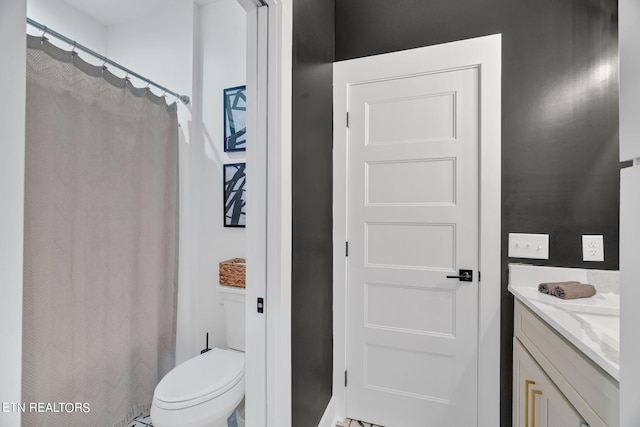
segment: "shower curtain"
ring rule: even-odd
[[[149,409],[156,384],[175,364],[177,270],[178,152],[176,105],[167,106],[165,100],[146,89],[135,89],[127,79],[119,79],[103,67],[89,65],[72,52],[61,50],[39,37],[28,36],[27,84],[25,237],[22,399],[22,426],[126,426],[131,418]]]

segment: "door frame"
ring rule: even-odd
[[[254,101],[247,103],[247,129],[253,140],[245,155],[250,169],[247,184],[247,223],[246,232],[247,282],[252,285],[246,287],[245,413],[247,425],[254,427],[291,427],[291,220],[291,103],[292,25],[291,0],[237,0],[247,12],[247,98]],[[257,298],[264,298],[264,313],[257,313]]]
[[[500,356],[501,238],[501,34],[488,36],[338,62],[334,63],[334,89],[333,214],[333,328],[334,336],[333,377],[332,418],[347,417],[347,407],[345,382],[346,360],[346,348],[347,266],[345,252],[347,232],[347,197],[348,137],[347,124],[348,90],[351,85],[382,80],[404,75],[411,76],[433,71],[475,67],[479,69],[480,112],[479,138],[479,264],[483,279],[479,282],[478,317],[478,426],[494,426],[500,423]]]

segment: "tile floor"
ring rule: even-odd
[[[149,415],[143,415],[135,418],[129,423],[128,427],[153,427],[151,420]],[[228,427],[238,427],[238,422],[236,418],[235,412],[228,420]]]
[[[346,419],[343,421],[337,423],[336,427],[381,427],[383,426],[375,425],[370,423],[358,421],[356,420]],[[149,415],[144,416],[139,416],[134,419],[130,423],[128,427],[152,427],[152,424]]]
[[[381,426],[365,422],[354,420],[348,419],[343,420],[345,421],[339,422],[337,423],[336,427],[383,427]]]
[[[145,415],[147,416],[139,416],[135,418],[129,423],[128,427],[152,427],[152,425],[151,420],[149,415]]]

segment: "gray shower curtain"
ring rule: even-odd
[[[25,232],[23,350],[23,426],[123,426],[132,417],[148,409],[156,383],[175,363],[177,271],[178,155],[176,105],[167,106],[164,100],[143,89],[133,88],[129,82],[81,60],[77,55],[57,48],[38,37],[28,36],[27,87]]]

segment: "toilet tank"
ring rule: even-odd
[[[240,351],[245,351],[245,289],[241,288],[226,286],[216,286],[224,307],[226,323],[227,344],[229,348]]]

